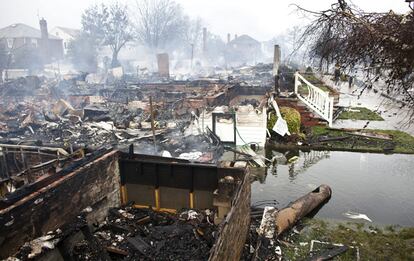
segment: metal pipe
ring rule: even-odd
[[[278,211],[274,214],[275,218],[276,226],[276,235],[278,236],[292,226],[298,221],[316,209],[328,200],[331,196],[332,192],[331,188],[327,185],[323,184],[311,192],[305,195],[293,202],[285,208]]]

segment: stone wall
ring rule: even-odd
[[[112,151],[92,161],[33,193],[21,199],[14,204],[4,209],[0,210],[0,258],[4,258],[16,252],[23,243],[45,234],[49,231],[54,230],[65,224],[68,220],[72,220],[84,209],[89,206],[93,208],[93,212],[88,215],[88,221],[102,220],[107,214],[107,210],[111,207],[116,207],[120,205],[120,178],[117,151]]]

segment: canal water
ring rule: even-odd
[[[267,153],[267,157],[273,158],[275,163],[262,173],[252,185],[252,204],[262,201],[277,200],[276,206],[282,208],[299,197],[311,191],[321,184],[327,184],[332,188],[333,194],[328,203],[317,213],[316,217],[337,220],[354,221],[343,214],[350,211],[365,214],[377,225],[389,225],[414,226],[414,156],[397,154],[391,155],[344,152],[320,152],[316,151],[306,152],[288,152],[282,153],[273,151]]]

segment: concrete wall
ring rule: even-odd
[[[120,205],[120,179],[117,152],[113,151],[108,153],[97,159],[92,161],[33,193],[23,198],[14,204],[4,209],[0,210],[0,258],[4,258],[16,252],[21,245],[25,242],[33,239],[58,228],[74,218],[84,209],[89,206],[93,207],[93,212],[88,215],[88,221],[102,220],[107,214],[107,210],[111,207],[116,207]]]

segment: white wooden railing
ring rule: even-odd
[[[328,122],[329,126],[332,127],[333,117],[333,113],[334,97],[330,97],[328,92],[326,92],[315,86],[308,81],[301,75],[297,71],[295,74],[295,93],[300,100],[304,103],[317,114],[321,117]],[[307,93],[301,93],[298,88],[303,84],[307,89]]]

